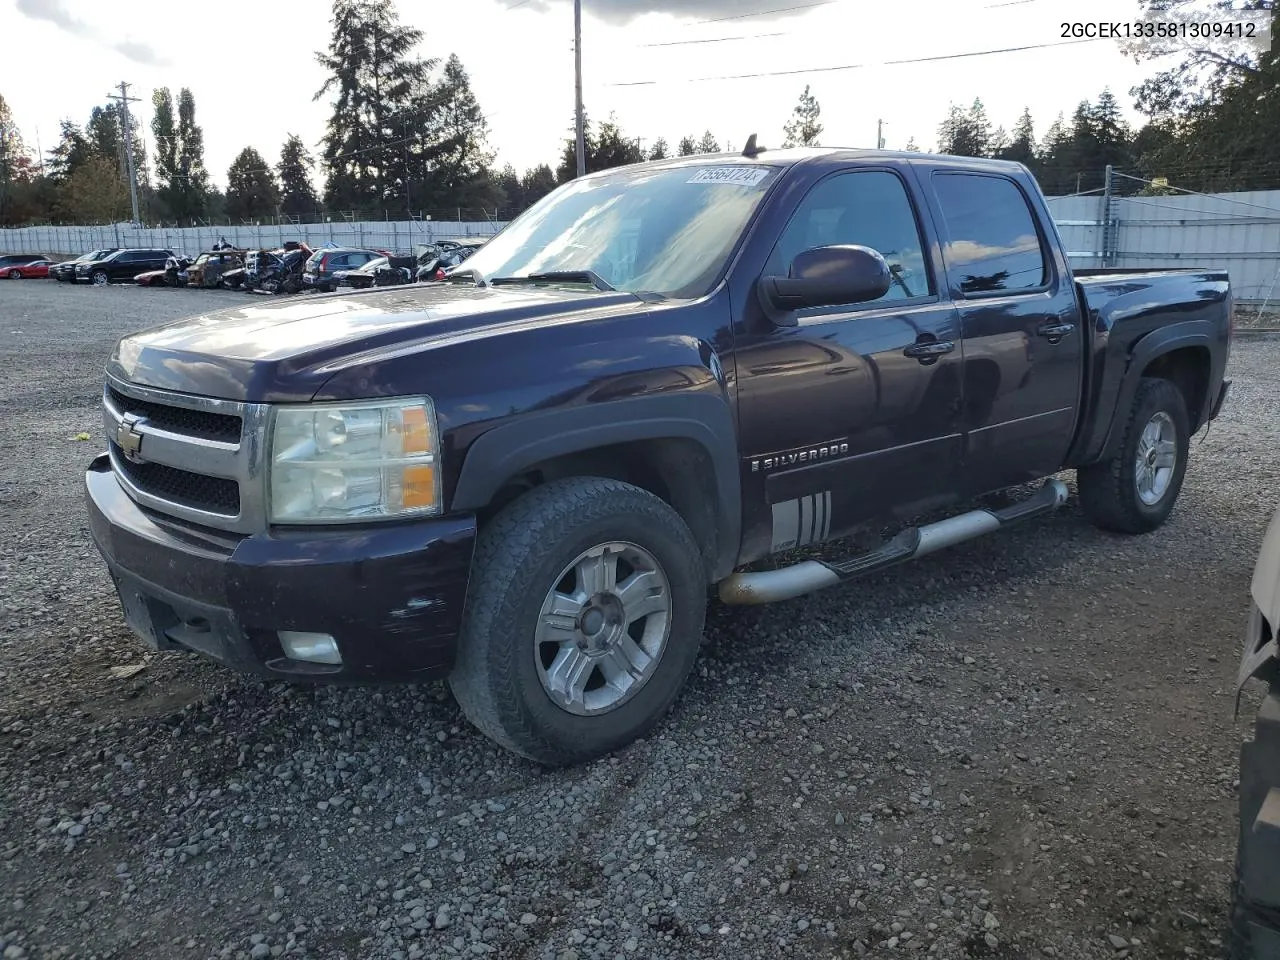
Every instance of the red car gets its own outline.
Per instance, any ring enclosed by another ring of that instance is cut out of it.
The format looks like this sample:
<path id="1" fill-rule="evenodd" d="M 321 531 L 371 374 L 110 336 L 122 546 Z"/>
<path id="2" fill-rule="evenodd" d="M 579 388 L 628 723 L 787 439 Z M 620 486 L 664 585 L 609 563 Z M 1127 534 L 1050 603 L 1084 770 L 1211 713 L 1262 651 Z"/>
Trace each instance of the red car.
<path id="1" fill-rule="evenodd" d="M 34 278 L 48 278 L 50 267 L 54 265 L 53 261 L 45 259 L 17 265 L 13 265 L 3 268 L 3 276 L 11 279 Z"/>

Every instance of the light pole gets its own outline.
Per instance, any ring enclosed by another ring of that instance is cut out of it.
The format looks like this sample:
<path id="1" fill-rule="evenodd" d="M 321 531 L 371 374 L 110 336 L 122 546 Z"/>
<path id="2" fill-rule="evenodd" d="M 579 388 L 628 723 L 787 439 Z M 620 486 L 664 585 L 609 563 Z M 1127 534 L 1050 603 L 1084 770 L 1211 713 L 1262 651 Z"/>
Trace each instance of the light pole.
<path id="1" fill-rule="evenodd" d="M 574 0 L 575 58 L 576 158 L 577 177 L 582 177 L 586 172 L 584 116 L 582 90 L 581 16 L 582 16 L 581 0 Z"/>

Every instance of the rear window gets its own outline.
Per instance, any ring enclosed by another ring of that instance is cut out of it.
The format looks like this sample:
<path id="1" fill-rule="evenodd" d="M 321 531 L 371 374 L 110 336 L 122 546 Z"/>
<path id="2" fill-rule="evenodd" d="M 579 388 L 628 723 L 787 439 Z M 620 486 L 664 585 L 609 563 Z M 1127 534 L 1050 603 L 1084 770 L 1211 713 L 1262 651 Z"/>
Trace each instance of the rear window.
<path id="1" fill-rule="evenodd" d="M 951 284 L 966 295 L 1040 288 L 1048 281 L 1047 263 L 1031 210 L 1021 190 L 1010 180 L 1003 177 L 960 173 L 937 173 L 932 180 L 944 220 L 947 234 L 944 255 Z"/>

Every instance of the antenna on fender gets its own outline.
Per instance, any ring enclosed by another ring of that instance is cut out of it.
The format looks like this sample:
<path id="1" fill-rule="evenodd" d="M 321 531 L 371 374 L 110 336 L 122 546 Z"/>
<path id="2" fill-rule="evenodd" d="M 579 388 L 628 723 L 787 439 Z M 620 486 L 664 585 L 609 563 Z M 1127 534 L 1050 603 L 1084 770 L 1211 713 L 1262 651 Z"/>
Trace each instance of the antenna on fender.
<path id="1" fill-rule="evenodd" d="M 755 158 L 767 148 L 765 148 L 757 145 L 757 133 L 751 133 L 748 139 L 741 155 L 748 158 Z"/>

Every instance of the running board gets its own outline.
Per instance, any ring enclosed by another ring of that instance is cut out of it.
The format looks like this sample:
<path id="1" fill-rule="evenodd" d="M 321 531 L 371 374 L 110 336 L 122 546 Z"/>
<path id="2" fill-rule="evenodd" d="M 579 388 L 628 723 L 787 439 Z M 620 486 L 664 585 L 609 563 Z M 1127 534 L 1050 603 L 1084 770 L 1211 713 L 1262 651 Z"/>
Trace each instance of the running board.
<path id="1" fill-rule="evenodd" d="M 873 551 L 841 561 L 810 560 L 772 571 L 735 573 L 719 583 L 719 598 L 726 604 L 740 605 L 769 603 L 794 598 L 870 572 L 903 563 L 994 531 L 1006 525 L 1054 511 L 1068 499 L 1068 488 L 1060 480 L 1050 479 L 1031 498 L 1000 510 L 979 509 L 923 526 L 907 528 Z"/>

